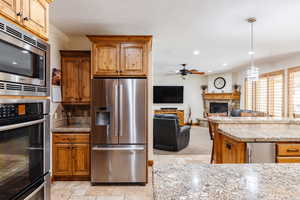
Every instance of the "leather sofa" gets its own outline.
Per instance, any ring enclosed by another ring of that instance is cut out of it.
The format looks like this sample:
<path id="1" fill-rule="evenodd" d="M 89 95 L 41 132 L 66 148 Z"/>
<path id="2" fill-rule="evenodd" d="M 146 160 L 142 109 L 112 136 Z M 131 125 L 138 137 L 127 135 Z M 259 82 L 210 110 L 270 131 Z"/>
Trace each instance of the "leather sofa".
<path id="1" fill-rule="evenodd" d="M 169 151 L 179 151 L 183 149 L 189 144 L 190 138 L 190 126 L 181 126 L 180 128 L 178 118 L 175 114 L 156 114 L 154 117 L 154 148 L 157 149 Z"/>

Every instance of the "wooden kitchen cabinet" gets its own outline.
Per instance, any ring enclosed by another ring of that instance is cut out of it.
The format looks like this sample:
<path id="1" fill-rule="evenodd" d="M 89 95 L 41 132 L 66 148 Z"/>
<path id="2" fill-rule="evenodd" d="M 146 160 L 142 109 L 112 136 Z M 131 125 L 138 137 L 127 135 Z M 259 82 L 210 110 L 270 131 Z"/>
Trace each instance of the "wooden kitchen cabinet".
<path id="1" fill-rule="evenodd" d="M 146 76 L 147 74 L 147 49 L 145 44 L 143 43 L 122 43 L 121 46 L 121 57 L 120 74 L 123 75 L 131 75 Z"/>
<path id="2" fill-rule="evenodd" d="M 47 0 L 22 0 L 23 2 L 23 13 L 22 17 L 23 21 L 23 25 L 28 29 L 36 33 L 44 38 L 48 38 L 49 20 L 49 4 Z"/>
<path id="3" fill-rule="evenodd" d="M 151 60 L 149 59 L 151 54 L 152 36 L 88 36 L 92 43 L 92 73 L 94 77 L 109 76 L 121 76 L 144 77 L 148 75 L 148 69 L 150 65 Z"/>
<path id="4" fill-rule="evenodd" d="M 72 153 L 71 144 L 65 143 L 67 144 L 54 144 L 53 147 L 53 165 L 55 169 L 56 170 L 52 169 L 55 171 L 55 176 L 71 176 L 72 174 Z"/>
<path id="5" fill-rule="evenodd" d="M 53 133 L 53 159 L 52 157 L 53 163 L 53 173 L 54 179 L 59 180 L 88 180 L 90 176 L 90 141 L 88 133 Z"/>
<path id="6" fill-rule="evenodd" d="M 21 21 L 20 20 L 21 8 L 21 0 L 0 0 L 0 13 L 4 16 L 15 22 Z"/>
<path id="7" fill-rule="evenodd" d="M 48 41 L 49 25 L 49 4 L 53 0 L 0 0 L 0 14 L 23 28 L 28 30 L 43 39 Z"/>
<path id="8" fill-rule="evenodd" d="M 61 51 L 61 56 L 62 56 L 61 60 L 62 66 L 61 65 L 62 75 L 62 103 L 83 104 L 89 104 L 90 100 L 90 77 L 91 79 L 90 70 L 90 51 Z"/>
<path id="9" fill-rule="evenodd" d="M 93 54 L 93 75 L 118 75 L 119 73 L 119 62 L 120 50 L 119 45 L 118 43 L 114 43 L 110 42 L 112 43 L 101 43 L 93 45 L 92 56 Z"/>
<path id="10" fill-rule="evenodd" d="M 223 136 L 222 141 L 222 163 L 245 163 L 246 161 L 246 144 L 241 142 L 238 142 L 229 138 L 225 136 Z"/>
<path id="11" fill-rule="evenodd" d="M 294 143 L 290 142 L 292 143 L 277 143 L 276 146 L 276 162 L 279 163 L 300 163 L 300 143 Z"/>

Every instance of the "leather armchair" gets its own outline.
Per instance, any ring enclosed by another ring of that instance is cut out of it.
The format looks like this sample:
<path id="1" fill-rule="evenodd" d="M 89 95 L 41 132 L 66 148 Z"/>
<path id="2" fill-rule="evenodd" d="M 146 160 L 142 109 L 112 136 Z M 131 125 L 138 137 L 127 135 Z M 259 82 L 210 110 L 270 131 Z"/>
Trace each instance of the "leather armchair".
<path id="1" fill-rule="evenodd" d="M 184 126 L 180 127 L 179 125 L 178 118 L 176 115 L 172 114 L 156 114 L 154 117 L 154 148 L 157 149 L 171 151 L 179 151 L 183 149 L 189 144 L 190 136 L 190 126 Z"/>

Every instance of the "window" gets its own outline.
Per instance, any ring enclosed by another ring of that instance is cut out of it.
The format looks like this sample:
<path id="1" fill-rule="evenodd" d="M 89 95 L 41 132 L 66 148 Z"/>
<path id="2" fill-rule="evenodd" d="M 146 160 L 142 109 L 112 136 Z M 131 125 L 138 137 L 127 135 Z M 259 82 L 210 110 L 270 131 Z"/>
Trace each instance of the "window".
<path id="1" fill-rule="evenodd" d="M 260 76 L 259 80 L 254 82 L 246 81 L 245 84 L 245 108 L 251 110 L 262 112 L 266 113 L 271 116 L 283 116 L 284 96 L 284 70 L 263 74 Z M 300 96 L 300 86 L 299 88 L 299 98 Z M 299 77 L 300 78 L 300 74 L 299 72 Z M 300 79 L 299 80 L 300 84 Z M 300 109 L 300 104 L 299 107 Z"/>
<path id="2" fill-rule="evenodd" d="M 289 69 L 288 78 L 288 87 L 289 93 L 288 91 L 289 107 L 289 117 L 293 117 L 294 114 L 300 114 L 300 67 L 295 67 L 297 68 L 293 68 Z"/>
<path id="3" fill-rule="evenodd" d="M 253 96 L 253 91 L 254 87 L 253 86 L 253 82 L 251 81 L 245 80 L 245 109 L 249 110 L 253 110 L 253 103 L 254 105 Z"/>

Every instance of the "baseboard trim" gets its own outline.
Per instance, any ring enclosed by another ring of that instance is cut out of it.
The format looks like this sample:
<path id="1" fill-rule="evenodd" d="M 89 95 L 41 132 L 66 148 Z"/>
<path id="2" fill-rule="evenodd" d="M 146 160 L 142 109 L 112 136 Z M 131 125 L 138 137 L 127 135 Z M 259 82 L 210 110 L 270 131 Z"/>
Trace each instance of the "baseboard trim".
<path id="1" fill-rule="evenodd" d="M 147 164 L 148 164 L 149 167 L 152 167 L 154 163 L 154 161 L 152 160 L 148 160 Z"/>

